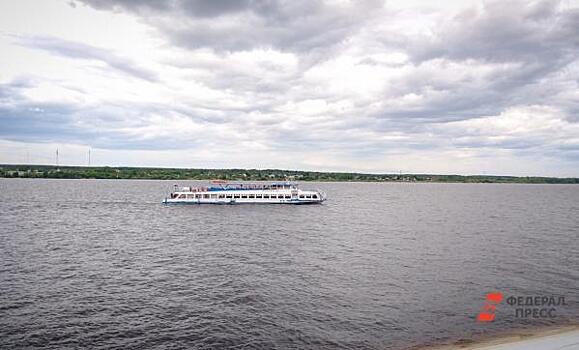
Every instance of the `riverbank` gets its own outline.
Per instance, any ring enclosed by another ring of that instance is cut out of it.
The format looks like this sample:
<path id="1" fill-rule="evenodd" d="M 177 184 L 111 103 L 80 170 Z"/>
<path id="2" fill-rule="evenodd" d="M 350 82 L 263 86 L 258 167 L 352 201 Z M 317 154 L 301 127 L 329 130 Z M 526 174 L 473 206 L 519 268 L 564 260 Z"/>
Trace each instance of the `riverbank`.
<path id="1" fill-rule="evenodd" d="M 122 167 L 59 166 L 45 165 L 0 165 L 0 177 L 9 178 L 47 178 L 70 179 L 135 179 L 158 180 L 212 180 L 216 179 L 232 181 L 282 181 L 286 180 L 299 181 L 332 182 L 414 182 L 437 183 L 513 183 L 536 184 L 579 184 L 579 178 L 531 177 L 500 176 L 490 175 L 472 175 L 466 176 L 458 175 L 414 174 L 378 174 L 327 172 L 318 172 L 276 169 L 199 169 L 165 168 Z"/>
<path id="2" fill-rule="evenodd" d="M 462 340 L 451 344 L 416 348 L 422 350 L 512 350 L 562 350 L 579 349 L 579 324 L 574 325 L 556 326 L 537 329 L 518 330 L 500 335 L 496 337 L 478 340 L 466 341 Z"/>

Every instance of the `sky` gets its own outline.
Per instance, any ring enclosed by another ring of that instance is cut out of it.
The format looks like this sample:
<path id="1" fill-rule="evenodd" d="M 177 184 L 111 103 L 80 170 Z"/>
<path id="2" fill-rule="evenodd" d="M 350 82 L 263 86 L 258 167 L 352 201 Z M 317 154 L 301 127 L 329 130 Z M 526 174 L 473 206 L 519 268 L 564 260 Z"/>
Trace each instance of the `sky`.
<path id="1" fill-rule="evenodd" d="M 386 173 L 480 174 L 579 177 L 579 0 L 519 1 L 422 1 L 334 0 L 168 0 L 4 0 L 0 2 L 0 163 L 27 164 L 55 164 L 57 148 L 60 165 L 86 165 L 90 165 L 213 168 L 272 168 L 323 171 L 348 171 Z"/>

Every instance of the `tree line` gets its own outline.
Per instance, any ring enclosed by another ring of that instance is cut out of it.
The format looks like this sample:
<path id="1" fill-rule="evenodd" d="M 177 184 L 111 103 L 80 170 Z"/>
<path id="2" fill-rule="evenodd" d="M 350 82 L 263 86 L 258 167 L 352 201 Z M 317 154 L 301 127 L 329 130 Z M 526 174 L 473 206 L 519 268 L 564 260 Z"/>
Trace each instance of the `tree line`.
<path id="1" fill-rule="evenodd" d="M 216 179 L 234 181 L 281 181 L 285 180 L 304 181 L 336 181 L 385 182 L 441 182 L 464 183 L 496 183 L 575 184 L 579 183 L 579 178 L 533 177 L 500 176 L 486 175 L 472 175 L 468 176 L 458 175 L 412 174 L 377 174 L 334 172 L 319 172 L 292 170 L 270 169 L 200 169 L 166 168 L 120 167 L 91 167 L 36 165 L 0 165 L 0 177 L 11 178 L 49 178 L 72 179 L 133 179 L 178 180 L 211 180 Z"/>

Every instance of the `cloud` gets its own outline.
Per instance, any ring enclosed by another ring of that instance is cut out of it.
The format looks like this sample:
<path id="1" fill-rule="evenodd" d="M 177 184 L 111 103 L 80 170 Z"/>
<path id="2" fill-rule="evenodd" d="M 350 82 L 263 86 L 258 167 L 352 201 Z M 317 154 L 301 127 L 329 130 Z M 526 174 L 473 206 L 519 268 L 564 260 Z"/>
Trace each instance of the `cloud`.
<path id="1" fill-rule="evenodd" d="M 52 70 L 30 70 L 26 79 L 14 74 L 0 86 L 0 119 L 7 127 L 0 131 L 0 137 L 14 141 L 47 142 L 86 142 L 103 149 L 134 150 L 177 150 L 233 162 L 241 158 L 254 165 L 262 159 L 290 159 L 296 167 L 318 161 L 334 165 L 353 164 L 360 169 L 392 169 L 392 162 L 413 162 L 415 170 L 422 164 L 435 167 L 429 159 L 448 160 L 435 169 L 476 169 L 476 164 L 487 164 L 496 154 L 510 164 L 529 164 L 534 157 L 543 163 L 526 169 L 550 168 L 549 161 L 577 170 L 570 162 L 577 159 L 577 124 L 579 120 L 579 11 L 561 1 L 460 2 L 460 8 L 450 4 L 417 5 L 377 1 L 172 1 L 82 0 L 85 5 L 67 9 L 71 12 L 114 16 L 131 28 L 131 21 L 146 25 L 146 39 L 139 48 L 112 46 L 110 50 L 92 40 L 90 45 L 79 38 L 33 33 L 15 35 L 17 46 L 44 52 L 76 61 L 97 63 L 97 67 L 139 79 L 121 79 L 78 63 L 70 73 L 60 61 Z M 48 120 L 58 121 L 58 125 L 49 125 Z"/>
<path id="2" fill-rule="evenodd" d="M 479 118 L 448 123 L 442 126 L 441 132 L 448 132 L 454 143 L 463 147 L 473 148 L 482 146 L 509 149 L 525 149 L 530 150 L 538 148 L 556 150 L 572 150 L 579 151 L 579 124 L 569 121 L 561 110 L 553 107 L 533 105 L 535 106 L 514 106 L 495 116 L 484 116 Z"/>
<path id="3" fill-rule="evenodd" d="M 143 20 L 159 29 L 173 44 L 190 49 L 209 47 L 218 50 L 232 51 L 249 50 L 257 48 L 270 48 L 283 50 L 316 51 L 323 51 L 326 47 L 338 44 L 357 31 L 360 23 L 369 17 L 384 5 L 382 1 L 366 0 L 352 2 L 346 1 L 333 3 L 317 0 L 276 1 L 270 0 L 250 0 L 188 1 L 180 0 L 165 2 L 161 5 L 155 1 L 99 0 L 83 0 L 84 3 L 95 8 L 129 12 L 142 16 Z"/>
<path id="4" fill-rule="evenodd" d="M 478 7 L 470 8 L 458 14 L 450 21 L 444 21 L 431 37 L 420 40 L 413 40 L 410 49 L 413 59 L 420 61 L 441 57 L 458 60 L 475 59 L 497 62 L 532 62 L 543 65 L 547 62 L 560 61 L 567 62 L 576 56 L 579 42 L 576 34 L 579 30 L 579 11 L 575 9 L 568 10 L 563 7 L 563 2 L 543 0 L 531 2 L 525 1 L 495 1 L 481 3 Z"/>
<path id="5" fill-rule="evenodd" d="M 21 37 L 17 40 L 18 44 L 26 47 L 43 50 L 52 54 L 75 59 L 94 60 L 101 62 L 118 71 L 137 78 L 156 83 L 159 79 L 155 72 L 141 67 L 132 60 L 124 57 L 119 56 L 110 51 L 82 43 L 69 41 L 53 37 L 39 36 Z"/>
<path id="6" fill-rule="evenodd" d="M 361 39 L 362 46 L 380 45 L 382 51 L 395 50 L 406 53 L 413 67 L 397 81 L 396 88 L 392 92 L 403 98 L 414 99 L 421 108 L 413 110 L 417 116 L 434 115 L 441 113 L 450 114 L 456 118 L 498 113 L 511 105 L 530 104 L 550 104 L 554 96 L 543 93 L 547 87 L 555 96 L 566 90 L 560 88 L 555 92 L 551 83 L 573 80 L 575 73 L 570 74 L 569 67 L 576 64 L 579 53 L 579 10 L 566 8 L 559 1 L 540 1 L 532 2 L 509 1 L 505 2 L 486 2 L 450 16 L 444 12 L 429 14 L 427 20 L 432 23 L 419 30 L 402 30 L 396 20 L 391 24 L 381 26 Z M 411 12 L 399 14 L 404 18 L 417 13 Z M 556 102 L 568 104 L 569 100 Z"/>

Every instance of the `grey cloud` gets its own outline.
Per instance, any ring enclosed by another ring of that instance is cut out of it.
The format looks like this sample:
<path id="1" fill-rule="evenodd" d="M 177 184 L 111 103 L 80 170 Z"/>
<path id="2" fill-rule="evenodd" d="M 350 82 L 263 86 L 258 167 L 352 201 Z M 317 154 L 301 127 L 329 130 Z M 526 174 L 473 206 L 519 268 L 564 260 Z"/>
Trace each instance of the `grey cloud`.
<path id="1" fill-rule="evenodd" d="M 187 48 L 193 49 L 204 47 L 227 51 L 246 50 L 262 47 L 272 47 L 277 49 L 302 51 L 320 49 L 338 44 L 358 30 L 360 22 L 372 16 L 383 5 L 383 1 L 371 0 L 361 0 L 349 5 L 331 5 L 319 0 L 276 1 L 272 0 L 247 0 L 189 1 L 179 0 L 164 2 L 162 6 L 156 1 L 108 0 L 79 0 L 95 8 L 131 12 L 141 16 L 144 21 L 156 27 L 175 44 Z"/>
<path id="2" fill-rule="evenodd" d="M 180 14 L 192 17 L 201 18 L 210 18 L 242 12 L 248 12 L 265 13 L 277 8 L 277 1 L 271 0 L 170 0 L 166 1 L 148 0 L 79 0 L 97 9 L 119 11 L 127 11 L 139 14 L 145 16 L 162 13 Z"/>
<path id="3" fill-rule="evenodd" d="M 224 0 L 206 1 L 199 0 L 195 1 L 184 1 L 179 4 L 184 11 L 194 16 L 205 17 L 213 17 L 225 14 L 240 12 L 247 9 L 250 4 L 250 0 Z M 258 4 L 262 1 L 253 1 Z"/>
<path id="4" fill-rule="evenodd" d="M 126 126 L 127 118 L 119 118 L 118 114 L 110 115 L 106 110 L 92 109 L 80 109 L 72 105 L 48 103 L 36 103 L 28 101 L 24 101 L 13 107 L 0 106 L 0 139 L 23 142 L 41 143 L 56 142 L 86 144 L 103 149 L 177 149 L 195 146 L 195 142 L 181 143 L 177 144 L 172 140 L 160 138 L 155 140 L 139 138 L 134 136 L 130 137 L 119 129 Z M 133 115 L 132 121 L 133 127 L 142 126 L 147 120 L 139 119 L 137 115 Z M 132 112 L 126 109 L 121 112 L 125 117 Z"/>
<path id="5" fill-rule="evenodd" d="M 568 88 L 568 82 L 578 78 L 577 72 L 567 68 L 577 63 L 579 55 L 579 10 L 565 8 L 561 1 L 537 1 L 533 2 L 511 1 L 489 1 L 477 9 L 470 9 L 449 20 L 442 20 L 438 28 L 434 28 L 433 37 L 411 36 L 401 33 L 397 39 L 389 33 L 382 37 L 373 37 L 373 41 L 382 43 L 385 50 L 398 49 L 408 53 L 414 70 L 396 81 L 388 97 L 399 97 L 412 93 L 425 98 L 424 102 L 414 108 L 386 108 L 375 117 L 387 121 L 378 123 L 384 126 L 402 125 L 406 127 L 418 121 L 422 123 L 436 123 L 475 118 L 482 115 L 495 115 L 511 105 L 540 104 L 562 106 L 573 115 L 575 103 L 562 93 Z M 471 67 L 473 73 L 491 67 L 492 72 L 481 79 L 471 78 L 467 75 L 457 80 L 453 64 Z M 437 69 L 427 68 L 434 62 L 444 62 Z M 428 90 L 439 93 L 436 98 L 428 98 Z"/>
<path id="6" fill-rule="evenodd" d="M 161 1 L 153 0 L 89 0 L 85 1 L 83 0 L 80 2 L 84 2 L 97 9 L 107 10 L 122 11 L 122 10 L 135 12 L 156 11 L 167 11 L 171 9 L 174 2 L 174 0 Z M 73 0 L 72 3 L 76 3 Z"/>
<path id="7" fill-rule="evenodd" d="M 151 82 L 156 82 L 159 80 L 156 73 L 142 67 L 130 59 L 123 57 L 104 49 L 77 42 L 69 41 L 53 37 L 47 37 L 36 36 L 32 37 L 19 37 L 17 43 L 30 48 L 43 50 L 56 55 L 77 59 L 96 60 L 104 63 L 110 67 L 125 74 Z"/>
<path id="8" fill-rule="evenodd" d="M 303 1 L 254 0 L 170 0 L 166 1 L 148 0 L 78 0 L 97 9 L 123 11 L 128 11 L 143 15 L 153 13 L 151 12 L 164 14 L 168 13 L 193 17 L 217 17 L 242 12 L 250 12 L 265 16 L 274 17 L 278 19 L 287 19 L 287 15 L 295 15 L 304 13 L 300 10 L 309 10 L 319 7 L 321 3 L 321 0 Z"/>
<path id="9" fill-rule="evenodd" d="M 35 143 L 54 142 L 89 143 L 107 148 L 113 148 L 120 146 L 131 148 L 131 142 L 114 131 L 115 128 L 127 123 L 134 123 L 134 118 L 126 119 L 121 116 L 127 112 L 120 114 L 118 110 L 107 117 L 106 112 L 65 103 L 45 102 L 35 102 L 25 96 L 26 89 L 33 88 L 37 85 L 33 78 L 21 77 L 9 82 L 0 84 L 0 134 L 0 138 L 7 140 L 31 142 Z M 102 131 L 107 124 L 112 127 L 106 132 Z M 92 123 L 88 128 L 87 123 Z"/>
<path id="10" fill-rule="evenodd" d="M 39 138 L 43 142 L 49 142 L 55 140 L 67 140 L 80 141 L 86 138 L 86 132 L 79 134 L 78 130 L 74 127 L 74 120 L 72 117 L 74 113 L 74 108 L 66 105 L 51 103 L 27 103 L 23 101 L 14 106 L 0 105 L 0 121 L 3 125 L 0 129 L 0 137 L 10 140 L 38 142 Z"/>
<path id="11" fill-rule="evenodd" d="M 415 60 L 422 61 L 439 57 L 462 60 L 471 58 L 499 62 L 530 62 L 551 63 L 560 61 L 567 62 L 577 56 L 579 40 L 579 11 L 575 9 L 565 9 L 562 1 L 541 0 L 532 2 L 522 1 L 495 1 L 485 2 L 480 9 L 470 9 L 443 23 L 441 28 L 432 39 L 413 40 L 408 48 Z"/>
<path id="12" fill-rule="evenodd" d="M 184 133 L 179 129 L 169 130 L 169 135 L 142 135 L 138 130 L 146 130 L 152 125 L 152 117 L 161 116 L 178 115 L 201 125 L 208 130 L 212 128 L 236 128 L 231 116 L 243 113 L 230 110 L 227 118 L 223 109 L 211 110 L 185 104 L 177 106 L 150 103 L 110 102 L 100 103 L 96 105 L 76 105 L 72 103 L 38 102 L 26 97 L 26 89 L 37 87 L 34 80 L 27 78 L 20 78 L 0 85 L 0 139 L 23 142 L 41 143 L 50 142 L 60 142 L 85 144 L 104 149 L 133 149 L 150 150 L 189 149 L 209 145 L 213 142 L 224 144 L 230 142 L 234 145 L 235 139 L 229 140 L 221 139 L 219 132 L 208 132 L 191 137 L 190 133 Z"/>
<path id="13" fill-rule="evenodd" d="M 359 155 L 422 149 L 436 150 L 447 146 L 463 149 L 504 149 L 517 151 L 558 149 L 565 154 L 576 151 L 573 144 L 564 143 L 570 136 L 561 133 L 552 144 L 545 135 L 528 135 L 497 141 L 484 134 L 478 135 L 444 127 L 453 122 L 500 114 L 510 107 L 534 104 L 559 107 L 570 121 L 577 121 L 576 89 L 579 69 L 567 68 L 578 61 L 579 16 L 576 10 L 565 9 L 560 2 L 487 2 L 483 7 L 466 11 L 451 19 L 446 18 L 430 29 L 433 37 L 423 37 L 411 31 L 381 32 L 380 21 L 397 20 L 378 10 L 380 2 L 357 2 L 355 6 L 331 6 L 319 1 L 171 1 L 85 0 L 87 4 L 99 9 L 131 12 L 158 29 L 174 44 L 187 49 L 209 48 L 212 54 L 196 60 L 194 52 L 182 50 L 185 61 L 172 65 L 184 81 L 195 81 L 218 95 L 219 101 L 183 94 L 178 106 L 152 105 L 146 102 L 125 105 L 104 101 L 102 106 L 76 110 L 74 106 L 55 106 L 44 108 L 52 119 L 61 121 L 61 134 L 71 139 L 90 140 L 105 148 L 154 149 L 196 148 L 203 142 L 234 146 L 238 139 L 228 139 L 220 133 L 250 130 L 251 139 L 279 151 L 288 149 L 333 151 Z M 389 66 L 397 71 L 368 79 L 382 79 L 383 89 L 368 96 L 358 96 L 345 88 L 346 92 L 335 91 L 320 78 L 308 80 L 307 71 L 327 61 L 349 55 L 359 64 L 379 68 L 380 62 L 368 54 L 373 52 L 388 53 L 392 51 L 405 53 L 409 58 Z M 23 44 L 72 58 L 99 60 L 118 70 L 134 76 L 156 79 L 153 73 L 139 68 L 132 62 L 101 49 L 57 39 L 36 37 Z M 179 129 L 170 137 L 154 135 L 148 138 L 121 132 L 125 128 L 145 129 L 151 125 L 150 115 L 176 115 L 203 127 L 203 134 L 215 135 L 213 141 L 198 136 L 180 139 Z M 297 63 L 284 71 L 265 63 L 254 70 L 244 61 L 229 61 L 232 51 L 271 47 L 295 55 Z M 41 116 L 30 112 L 31 105 L 24 101 L 18 109 L 2 110 L 14 125 L 9 133 L 25 137 L 24 125 L 32 126 L 38 140 L 42 140 L 42 134 L 55 135 L 57 131 L 42 123 Z M 320 99 L 332 104 L 344 100 L 354 106 L 343 112 L 333 110 L 319 115 L 303 116 L 293 110 L 280 108 L 287 103 L 296 104 L 309 99 Z M 16 84 L 9 89 L 0 90 L 0 98 L 15 95 Z M 418 103 L 401 103 L 409 95 L 416 96 Z M 402 135 L 399 140 L 388 135 Z"/>
<path id="14" fill-rule="evenodd" d="M 425 38 L 400 32 L 367 31 L 372 35 L 371 40 L 359 42 L 361 50 L 378 42 L 385 44 L 384 50 L 400 49 L 409 54 L 414 66 L 414 72 L 393 82 L 394 88 L 385 93 L 384 100 L 399 98 L 410 93 L 425 97 L 425 103 L 415 108 L 395 108 L 385 105 L 382 113 L 375 114 L 377 118 L 394 119 L 412 118 L 416 120 L 437 122 L 472 118 L 478 114 L 496 114 L 511 104 L 522 104 L 531 100 L 535 103 L 548 102 L 548 96 L 541 96 L 542 86 L 532 86 L 540 79 L 563 68 L 576 59 L 579 27 L 579 11 L 564 9 L 561 1 L 509 2 L 485 2 L 481 8 L 467 10 L 433 28 L 434 38 Z M 101 0 L 85 0 L 89 5 L 99 8 L 120 9 L 143 15 L 143 21 L 157 27 L 179 46 L 193 49 L 207 47 L 217 50 L 243 50 L 259 47 L 273 47 L 298 53 L 302 70 L 291 78 L 291 85 L 300 86 L 299 75 L 317 63 L 338 54 L 344 39 L 354 36 L 359 29 L 374 25 L 372 19 L 396 20 L 395 15 L 378 11 L 383 4 L 378 1 L 364 1 L 350 7 L 331 6 L 321 1 L 177 1 L 164 2 L 162 7 L 155 1 Z M 431 78 L 421 64 L 436 59 L 461 62 L 474 58 L 473 70 L 477 70 L 480 63 L 521 63 L 520 68 L 506 71 L 497 69 L 495 75 L 486 77 L 483 81 L 473 81 L 466 77 L 461 81 L 450 79 L 455 72 L 450 68 Z M 214 88 L 239 87 L 239 91 L 253 90 L 257 93 L 273 91 L 288 92 L 291 87 L 286 76 L 283 82 L 267 81 L 256 83 L 254 77 L 239 75 L 223 66 L 224 73 L 204 80 Z M 305 93 L 291 92 L 305 97 L 312 91 L 302 84 Z M 427 96 L 427 88 L 437 92 L 439 96 L 434 98 Z M 155 12 L 148 17 L 142 14 L 145 10 Z"/>

